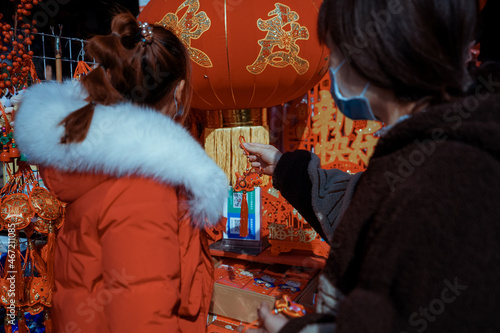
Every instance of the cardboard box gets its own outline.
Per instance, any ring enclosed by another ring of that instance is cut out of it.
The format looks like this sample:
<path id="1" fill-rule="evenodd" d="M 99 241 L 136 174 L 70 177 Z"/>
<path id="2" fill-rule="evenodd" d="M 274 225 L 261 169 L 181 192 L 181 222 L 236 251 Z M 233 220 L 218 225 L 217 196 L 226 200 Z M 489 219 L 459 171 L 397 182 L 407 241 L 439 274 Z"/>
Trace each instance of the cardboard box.
<path id="1" fill-rule="evenodd" d="M 252 322 L 258 318 L 257 313 L 257 309 L 264 301 L 273 310 L 275 302 L 275 297 L 237 288 L 215 283 L 211 305 L 210 312 L 214 314 L 219 315 L 248 323 Z M 314 296 L 317 289 L 317 276 L 301 292 L 296 298 L 296 302 L 304 305 L 308 311 L 314 311 Z"/>
<path id="2" fill-rule="evenodd" d="M 257 313 L 257 309 L 263 302 L 267 303 L 270 308 L 274 308 L 275 301 L 274 297 L 253 292 L 215 283 L 214 287 L 211 307 L 209 312 L 219 315 L 248 323 L 252 322 L 258 318 Z"/>

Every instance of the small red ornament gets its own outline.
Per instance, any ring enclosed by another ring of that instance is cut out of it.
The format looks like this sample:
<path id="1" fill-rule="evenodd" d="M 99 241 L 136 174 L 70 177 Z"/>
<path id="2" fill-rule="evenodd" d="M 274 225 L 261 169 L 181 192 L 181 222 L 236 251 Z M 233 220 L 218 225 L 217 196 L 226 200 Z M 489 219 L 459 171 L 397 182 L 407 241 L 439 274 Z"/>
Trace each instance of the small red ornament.
<path id="1" fill-rule="evenodd" d="M 235 172 L 237 179 L 236 184 L 234 187 L 234 192 L 239 192 L 243 191 L 243 196 L 241 205 L 240 220 L 240 237 L 244 238 L 248 236 L 248 212 L 247 192 L 255 191 L 255 187 L 262 185 L 262 172 L 261 168 L 257 168 L 251 167 L 250 161 L 248 162 L 246 171 L 241 175 L 237 172 Z M 246 142 L 244 136 L 240 136 L 239 140 L 240 142 L 240 146 L 244 151 L 247 156 L 249 156 L 249 152 L 245 148 L 243 144 Z"/>
<path id="2" fill-rule="evenodd" d="M 34 217 L 35 213 L 29 204 L 29 199 L 27 194 L 16 194 L 9 195 L 2 200 L 2 204 L 0 206 L 1 211 L 0 215 L 5 226 L 14 225 L 16 230 L 22 229 L 26 227 L 31 222 L 31 218 Z"/>

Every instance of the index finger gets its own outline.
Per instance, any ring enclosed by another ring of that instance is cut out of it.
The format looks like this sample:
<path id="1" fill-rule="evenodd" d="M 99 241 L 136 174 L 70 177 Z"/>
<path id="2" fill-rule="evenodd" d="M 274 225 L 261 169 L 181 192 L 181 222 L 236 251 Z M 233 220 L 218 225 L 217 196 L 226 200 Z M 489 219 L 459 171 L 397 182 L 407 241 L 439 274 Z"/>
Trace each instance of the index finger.
<path id="1" fill-rule="evenodd" d="M 269 145 L 257 143 L 244 143 L 243 145 L 245 149 L 251 153 L 259 156 L 263 154 L 269 147 Z"/>
<path id="2" fill-rule="evenodd" d="M 253 146 L 255 147 L 266 148 L 270 146 L 271 145 L 259 143 L 247 142 L 244 144 Z"/>

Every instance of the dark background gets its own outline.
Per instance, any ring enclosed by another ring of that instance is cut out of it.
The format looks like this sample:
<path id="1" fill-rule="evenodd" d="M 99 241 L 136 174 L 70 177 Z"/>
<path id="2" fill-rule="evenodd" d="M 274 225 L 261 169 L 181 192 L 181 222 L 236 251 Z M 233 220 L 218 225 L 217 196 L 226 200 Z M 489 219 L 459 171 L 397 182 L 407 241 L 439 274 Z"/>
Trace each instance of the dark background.
<path id="1" fill-rule="evenodd" d="M 109 0 L 41 0 L 31 11 L 30 20 L 37 19 L 36 27 L 39 33 L 52 34 L 51 26 L 55 27 L 55 34 L 59 36 L 59 25 L 62 25 L 62 37 L 71 37 L 85 40 L 95 35 L 110 33 L 110 24 L 113 16 L 118 12 L 129 11 L 136 17 L 139 12 L 139 5 L 138 0 L 113 1 Z M 42 36 L 36 35 L 31 48 L 35 54 L 33 61 L 39 78 L 43 80 L 50 79 L 55 79 L 55 61 L 48 58 L 54 58 L 55 38 L 47 36 L 43 37 L 46 42 L 42 43 Z M 71 78 L 75 70 L 79 52 L 82 48 L 81 42 L 62 39 L 61 43 L 63 63 L 63 75 L 65 79 Z M 0 11 L 3 15 L 2 22 L 7 22 L 13 26 L 13 16 L 20 0 L 0 0 Z M 46 58 L 45 62 L 41 58 L 44 54 Z M 85 58 L 86 61 L 92 61 L 92 59 Z"/>
<path id="2" fill-rule="evenodd" d="M 480 60 L 486 61 L 491 60 L 500 61 L 500 0 L 489 0 L 484 8 L 482 18 L 482 25 L 480 33 L 479 42 L 481 42 L 481 53 Z"/>
<path id="3" fill-rule="evenodd" d="M 32 16 L 35 18 L 37 11 L 44 12 L 49 21 L 41 26 L 37 27 L 40 32 L 50 33 L 50 25 L 54 26 L 63 25 L 63 35 L 68 36 L 85 39 L 97 34 L 108 34 L 112 16 L 118 11 L 128 10 L 137 17 L 139 10 L 138 0 L 124 0 L 120 1 L 102 0 L 41 0 L 39 5 L 35 6 L 32 11 Z M 0 12 L 4 14 L 3 21 L 8 21 L 13 22 L 12 17 L 18 1 L 4 0 L 0 0 Z"/>

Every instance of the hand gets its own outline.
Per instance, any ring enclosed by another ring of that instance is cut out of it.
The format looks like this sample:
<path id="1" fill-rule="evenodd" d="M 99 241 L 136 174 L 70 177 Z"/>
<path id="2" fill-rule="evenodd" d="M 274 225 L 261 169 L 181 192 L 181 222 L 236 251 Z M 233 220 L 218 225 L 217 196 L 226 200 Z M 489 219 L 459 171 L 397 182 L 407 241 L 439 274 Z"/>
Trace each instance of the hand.
<path id="1" fill-rule="evenodd" d="M 249 157 L 252 167 L 261 167 L 263 172 L 267 175 L 272 176 L 280 158 L 281 158 L 282 154 L 279 150 L 274 147 L 270 145 L 263 144 L 257 143 L 243 143 L 245 149 L 249 151 L 250 154 Z"/>
<path id="2" fill-rule="evenodd" d="M 258 314 L 260 321 L 263 325 L 257 329 L 249 329 L 244 332 L 247 333 L 277 333 L 285 326 L 289 319 L 288 319 L 282 314 L 277 315 L 273 314 L 266 303 L 262 303 L 258 310 Z M 239 332 L 243 332 L 244 327 L 241 326 L 237 328 Z"/>

